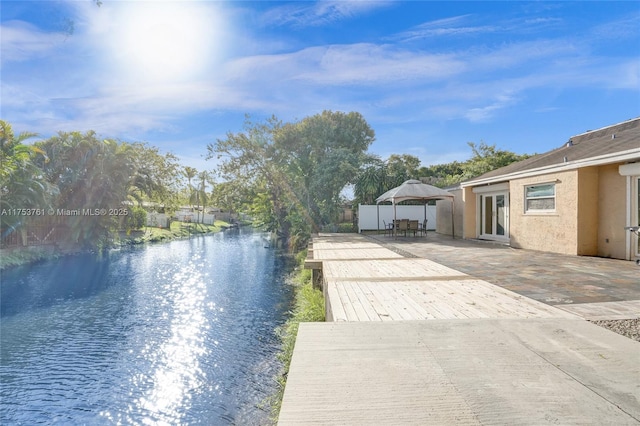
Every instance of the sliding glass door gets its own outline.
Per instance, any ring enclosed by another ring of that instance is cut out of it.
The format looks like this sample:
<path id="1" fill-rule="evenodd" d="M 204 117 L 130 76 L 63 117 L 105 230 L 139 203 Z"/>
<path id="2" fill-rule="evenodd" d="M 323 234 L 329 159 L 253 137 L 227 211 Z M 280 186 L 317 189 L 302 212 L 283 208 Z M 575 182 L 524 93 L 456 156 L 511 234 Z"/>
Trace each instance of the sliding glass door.
<path id="1" fill-rule="evenodd" d="M 509 207 L 508 198 L 508 192 L 503 192 L 499 193 L 489 193 L 480 195 L 481 218 L 480 223 L 480 238 L 498 240 L 507 240 L 509 236 L 508 217 L 509 219 L 508 211 Z"/>

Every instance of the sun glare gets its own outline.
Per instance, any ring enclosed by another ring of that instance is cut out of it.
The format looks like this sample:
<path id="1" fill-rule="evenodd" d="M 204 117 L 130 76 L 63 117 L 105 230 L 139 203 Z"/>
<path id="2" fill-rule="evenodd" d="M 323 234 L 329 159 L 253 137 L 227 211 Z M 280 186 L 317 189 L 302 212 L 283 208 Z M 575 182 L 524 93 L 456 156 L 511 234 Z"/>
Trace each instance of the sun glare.
<path id="1" fill-rule="evenodd" d="M 213 41 L 216 31 L 220 30 L 217 20 L 210 10 L 195 2 L 141 2 L 139 3 L 130 3 L 117 25 L 118 31 L 116 46 L 120 69 L 129 75 L 147 80 L 177 80 L 197 76 L 216 54 Z"/>

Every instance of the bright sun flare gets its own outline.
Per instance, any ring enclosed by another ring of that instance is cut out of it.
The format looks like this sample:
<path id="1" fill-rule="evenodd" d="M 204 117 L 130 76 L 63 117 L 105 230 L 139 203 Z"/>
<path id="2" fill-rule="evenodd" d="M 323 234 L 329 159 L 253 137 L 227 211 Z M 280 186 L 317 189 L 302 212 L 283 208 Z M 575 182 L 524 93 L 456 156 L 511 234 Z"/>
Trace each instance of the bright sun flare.
<path id="1" fill-rule="evenodd" d="M 120 30 L 117 45 L 118 55 L 122 62 L 121 66 L 131 75 L 151 80 L 174 80 L 192 77 L 201 72 L 211 57 L 215 55 L 211 41 L 216 30 L 216 20 L 200 6 L 193 2 L 141 2 L 128 8 L 119 24 Z"/>

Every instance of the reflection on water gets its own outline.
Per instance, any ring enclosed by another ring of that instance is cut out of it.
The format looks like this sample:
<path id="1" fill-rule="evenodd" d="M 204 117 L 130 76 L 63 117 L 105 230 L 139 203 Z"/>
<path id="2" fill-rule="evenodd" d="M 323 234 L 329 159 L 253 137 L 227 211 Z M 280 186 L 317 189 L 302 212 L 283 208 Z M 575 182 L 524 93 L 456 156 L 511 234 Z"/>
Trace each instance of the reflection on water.
<path id="1" fill-rule="evenodd" d="M 290 288 L 283 284 L 287 260 L 264 248 L 259 234 L 220 235 L 116 252 L 102 258 L 80 256 L 3 273 L 2 280 L 0 423 L 31 423 L 152 424 L 263 424 L 269 415 L 255 407 L 274 390 L 273 378 L 279 367 L 275 359 L 278 343 L 273 330 L 283 322 L 291 300 Z"/>

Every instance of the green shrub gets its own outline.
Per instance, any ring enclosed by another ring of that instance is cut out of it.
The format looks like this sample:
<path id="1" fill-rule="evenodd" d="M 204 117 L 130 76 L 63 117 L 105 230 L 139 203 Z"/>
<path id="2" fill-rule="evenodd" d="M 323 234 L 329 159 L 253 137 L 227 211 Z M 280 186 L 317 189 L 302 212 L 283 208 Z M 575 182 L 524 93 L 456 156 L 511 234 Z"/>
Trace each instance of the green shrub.
<path id="1" fill-rule="evenodd" d="M 125 226 L 127 230 L 135 230 L 140 229 L 146 225 L 147 216 L 147 212 L 142 208 L 137 205 L 129 210 L 125 220 Z"/>
<path id="2" fill-rule="evenodd" d="M 335 232 L 342 233 L 358 233 L 357 226 L 351 223 L 340 223 L 339 225 L 338 223 L 337 231 Z"/>
<path id="3" fill-rule="evenodd" d="M 271 407 L 271 411 L 274 422 L 276 424 L 281 405 L 292 356 L 295 345 L 298 329 L 301 322 L 325 322 L 325 310 L 323 292 L 312 287 L 312 271 L 299 267 L 296 272 L 292 280 L 292 284 L 296 287 L 294 309 L 292 310 L 290 319 L 281 327 L 277 331 L 282 343 L 281 350 L 277 357 L 283 364 L 283 373 L 277 378 L 278 390 L 267 402 Z M 306 257 L 306 251 L 298 253 L 296 257 L 298 264 L 302 266 Z"/>

